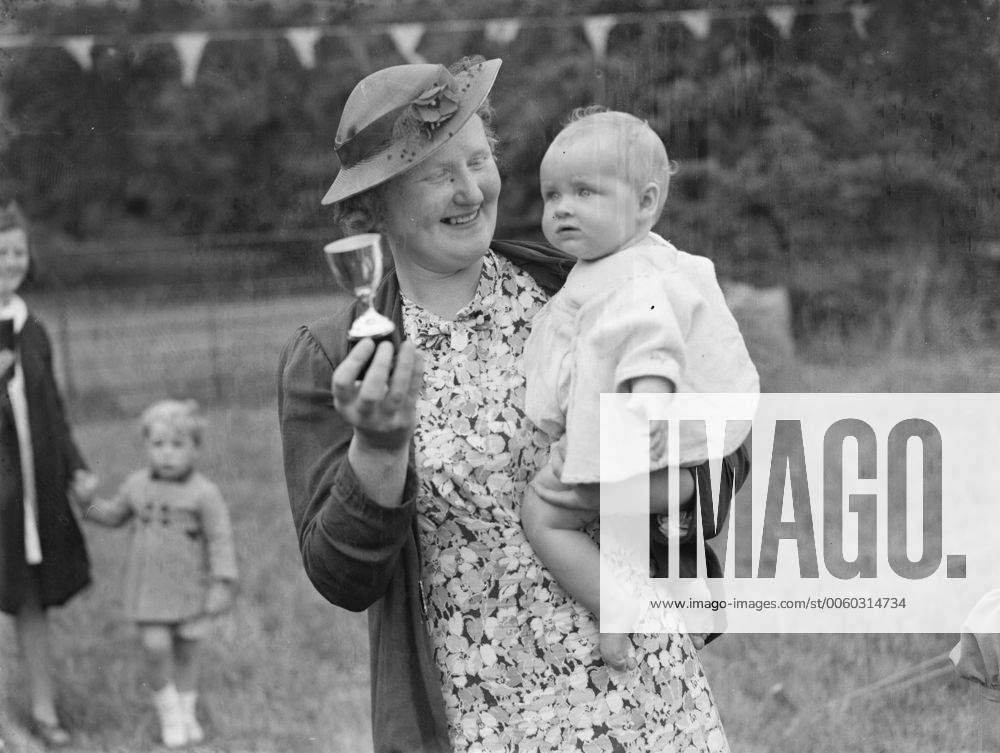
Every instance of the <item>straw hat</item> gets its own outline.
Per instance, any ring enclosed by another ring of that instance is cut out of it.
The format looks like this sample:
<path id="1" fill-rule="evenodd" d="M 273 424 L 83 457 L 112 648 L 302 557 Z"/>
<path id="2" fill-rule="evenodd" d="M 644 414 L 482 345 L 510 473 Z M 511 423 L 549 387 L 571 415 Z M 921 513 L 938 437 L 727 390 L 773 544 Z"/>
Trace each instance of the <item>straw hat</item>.
<path id="1" fill-rule="evenodd" d="M 371 74 L 358 83 L 345 104 L 334 145 L 341 166 L 334 182 L 322 200 L 322 204 L 332 204 L 372 188 L 419 163 L 439 150 L 469 119 L 480 107 L 491 90 L 501 64 L 501 59 L 476 62 L 463 71 L 453 74 L 443 65 L 414 64 L 389 67 Z"/>

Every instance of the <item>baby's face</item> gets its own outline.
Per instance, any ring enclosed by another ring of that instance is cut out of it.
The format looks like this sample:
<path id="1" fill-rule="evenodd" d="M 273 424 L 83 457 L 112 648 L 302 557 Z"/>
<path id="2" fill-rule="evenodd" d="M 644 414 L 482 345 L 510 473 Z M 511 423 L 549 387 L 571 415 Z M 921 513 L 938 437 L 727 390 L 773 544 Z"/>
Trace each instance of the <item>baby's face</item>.
<path id="1" fill-rule="evenodd" d="M 550 146 L 541 163 L 540 182 L 544 202 L 542 229 L 548 241 L 557 248 L 580 259 L 593 260 L 613 253 L 640 239 L 648 230 L 640 217 L 640 194 L 618 162 L 619 148 L 612 134 L 596 127 L 561 133 Z"/>
<path id="2" fill-rule="evenodd" d="M 176 480 L 182 478 L 192 470 L 198 451 L 197 446 L 189 433 L 167 423 L 160 421 L 150 425 L 146 441 L 146 447 L 151 467 L 158 477 L 169 480 Z"/>

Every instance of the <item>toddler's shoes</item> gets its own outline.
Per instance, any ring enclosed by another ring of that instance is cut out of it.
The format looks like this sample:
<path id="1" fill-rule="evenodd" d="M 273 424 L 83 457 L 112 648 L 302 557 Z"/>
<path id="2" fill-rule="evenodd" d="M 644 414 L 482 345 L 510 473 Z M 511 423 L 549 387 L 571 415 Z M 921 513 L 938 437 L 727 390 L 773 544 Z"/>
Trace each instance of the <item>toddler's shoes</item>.
<path id="1" fill-rule="evenodd" d="M 154 694 L 154 703 L 159 718 L 162 741 L 167 748 L 177 748 L 186 745 L 189 741 L 185 714 L 182 708 L 180 696 L 173 682 L 168 684 Z"/>
<path id="2" fill-rule="evenodd" d="M 188 742 L 194 744 L 201 743 L 204 739 L 204 732 L 198 722 L 196 717 L 197 695 L 196 691 L 179 692 L 180 704 L 184 717 L 185 728 Z"/>

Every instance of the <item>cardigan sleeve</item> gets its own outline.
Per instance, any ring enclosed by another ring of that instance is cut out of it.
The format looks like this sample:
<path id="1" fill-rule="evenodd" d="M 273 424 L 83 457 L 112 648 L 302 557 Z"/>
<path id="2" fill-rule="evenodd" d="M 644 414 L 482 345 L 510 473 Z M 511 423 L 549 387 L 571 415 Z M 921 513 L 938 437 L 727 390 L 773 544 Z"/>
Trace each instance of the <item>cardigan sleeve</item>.
<path id="1" fill-rule="evenodd" d="M 210 574 L 212 579 L 234 581 L 238 578 L 232 527 L 228 510 L 220 492 L 214 484 L 208 482 L 199 497 L 199 501 L 202 529 L 206 542 Z"/>
<path id="2" fill-rule="evenodd" d="M 280 357 L 278 393 L 279 421 L 283 447 L 284 468 L 291 509 L 305 571 L 317 590 L 330 602 L 353 611 L 362 611 L 381 598 L 401 564 L 400 552 L 412 533 L 418 484 L 412 463 L 408 468 L 401 506 L 386 508 L 365 495 L 346 457 L 354 429 L 334 409 L 331 385 L 334 363 L 310 329 L 302 326 L 286 345 Z"/>

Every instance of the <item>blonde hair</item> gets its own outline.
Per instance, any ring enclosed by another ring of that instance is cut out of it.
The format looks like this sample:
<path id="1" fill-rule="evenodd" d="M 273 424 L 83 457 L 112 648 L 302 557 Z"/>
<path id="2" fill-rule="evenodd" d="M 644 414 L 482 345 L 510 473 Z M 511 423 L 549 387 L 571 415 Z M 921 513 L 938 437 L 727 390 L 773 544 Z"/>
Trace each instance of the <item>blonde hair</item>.
<path id="1" fill-rule="evenodd" d="M 666 201 L 671 176 L 677 173 L 676 165 L 670 161 L 664 143 L 646 121 L 628 113 L 610 110 L 598 105 L 575 108 L 564 122 L 562 129 L 555 138 L 571 136 L 579 130 L 604 128 L 614 134 L 621 151 L 621 163 L 629 180 L 640 190 L 651 182 L 659 186 L 660 192 L 653 222 L 658 222 Z"/>
<path id="2" fill-rule="evenodd" d="M 153 424 L 163 423 L 173 428 L 188 434 L 196 446 L 201 446 L 206 423 L 200 412 L 200 407 L 194 399 L 182 400 L 167 399 L 159 401 L 148 407 L 141 416 L 140 422 L 143 438 L 148 440 Z"/>

